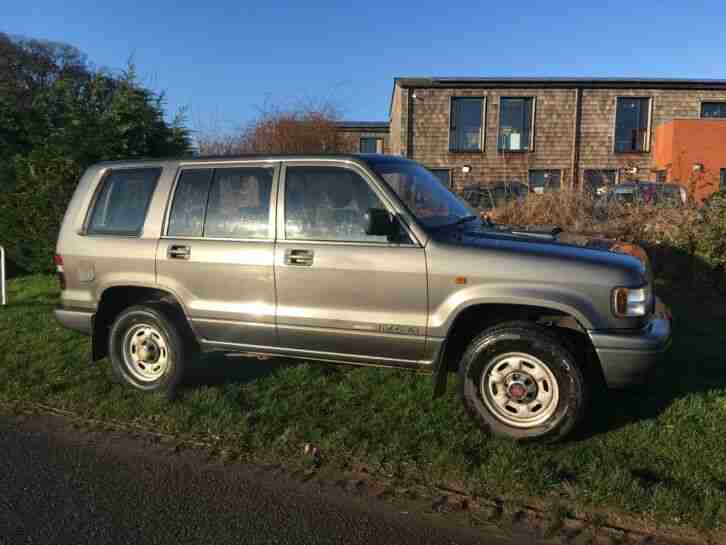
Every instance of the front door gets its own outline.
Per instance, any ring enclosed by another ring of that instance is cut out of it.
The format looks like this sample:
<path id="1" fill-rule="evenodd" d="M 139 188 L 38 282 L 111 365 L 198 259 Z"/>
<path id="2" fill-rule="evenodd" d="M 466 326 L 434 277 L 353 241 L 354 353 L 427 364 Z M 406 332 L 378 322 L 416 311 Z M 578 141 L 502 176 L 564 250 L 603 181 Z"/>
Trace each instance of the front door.
<path id="1" fill-rule="evenodd" d="M 275 252 L 278 335 L 282 349 L 302 355 L 310 353 L 323 357 L 385 364 L 410 363 L 423 358 L 427 320 L 427 281 L 424 249 L 405 232 L 395 241 L 365 234 L 365 214 L 369 208 L 386 208 L 383 195 L 362 169 L 340 165 L 300 163 L 284 167 L 284 181 L 279 192 L 277 242 Z"/>
<path id="2" fill-rule="evenodd" d="M 223 345 L 245 345 L 253 347 L 277 347 L 275 324 L 275 297 L 273 263 L 274 253 L 274 224 L 275 166 L 268 163 L 243 163 L 238 165 L 216 168 L 185 168 L 181 170 L 177 181 L 164 235 L 160 240 L 157 251 L 157 280 L 160 286 L 171 290 L 180 298 L 198 335 L 205 341 Z"/>

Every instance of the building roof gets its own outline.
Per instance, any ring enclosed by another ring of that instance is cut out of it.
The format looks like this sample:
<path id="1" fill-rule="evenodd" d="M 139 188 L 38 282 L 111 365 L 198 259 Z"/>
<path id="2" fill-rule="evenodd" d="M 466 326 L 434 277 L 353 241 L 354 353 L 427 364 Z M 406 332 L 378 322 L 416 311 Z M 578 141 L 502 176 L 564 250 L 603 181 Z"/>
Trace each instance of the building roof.
<path id="1" fill-rule="evenodd" d="M 392 111 L 393 97 L 396 86 L 404 88 L 517 88 L 561 88 L 642 89 L 679 89 L 702 90 L 726 90 L 726 80 L 701 78 L 696 79 L 619 77 L 599 77 L 589 78 L 567 77 L 394 77 L 394 84 L 389 105 L 389 119 Z"/>
<path id="2" fill-rule="evenodd" d="M 416 87 L 420 88 L 447 87 L 542 87 L 565 88 L 581 87 L 586 88 L 648 88 L 677 89 L 726 89 L 726 80 L 712 79 L 649 78 L 623 77 L 578 78 L 573 77 L 396 77 L 393 84 L 405 88 Z"/>
<path id="3" fill-rule="evenodd" d="M 389 121 L 355 121 L 345 120 L 336 122 L 335 125 L 341 129 L 358 130 L 383 131 L 389 131 Z"/>

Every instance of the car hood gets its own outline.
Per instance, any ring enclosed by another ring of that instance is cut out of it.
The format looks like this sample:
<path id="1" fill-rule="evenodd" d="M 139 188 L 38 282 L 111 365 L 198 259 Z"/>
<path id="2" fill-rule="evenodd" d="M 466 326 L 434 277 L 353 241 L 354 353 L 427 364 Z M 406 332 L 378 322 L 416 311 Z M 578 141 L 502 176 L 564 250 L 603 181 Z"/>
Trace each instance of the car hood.
<path id="1" fill-rule="evenodd" d="M 555 258 L 580 261 L 623 269 L 638 269 L 648 282 L 652 282 L 652 267 L 646 251 L 637 244 L 627 243 L 608 238 L 565 232 L 555 228 L 549 229 L 545 228 L 521 230 L 503 226 L 486 227 L 482 228 L 443 232 L 436 237 L 439 240 L 471 247 L 504 249 Z"/>

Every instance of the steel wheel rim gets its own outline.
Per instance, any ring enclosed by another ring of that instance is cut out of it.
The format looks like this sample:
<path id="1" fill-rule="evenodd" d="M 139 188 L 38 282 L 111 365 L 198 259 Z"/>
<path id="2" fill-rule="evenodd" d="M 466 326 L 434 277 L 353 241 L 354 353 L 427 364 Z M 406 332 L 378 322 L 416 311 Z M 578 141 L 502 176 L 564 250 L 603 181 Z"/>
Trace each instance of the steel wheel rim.
<path id="1" fill-rule="evenodd" d="M 547 365 L 531 354 L 512 352 L 495 357 L 485 366 L 480 385 L 482 399 L 489 410 L 500 420 L 510 426 L 521 428 L 530 428 L 540 425 L 549 419 L 555 412 L 559 401 L 559 388 L 555 376 Z"/>
<path id="2" fill-rule="evenodd" d="M 157 327 L 147 324 L 136 324 L 126 333 L 123 343 L 123 352 L 124 362 L 128 371 L 132 377 L 142 382 L 153 382 L 165 374 L 169 364 L 169 355 L 166 340 Z"/>

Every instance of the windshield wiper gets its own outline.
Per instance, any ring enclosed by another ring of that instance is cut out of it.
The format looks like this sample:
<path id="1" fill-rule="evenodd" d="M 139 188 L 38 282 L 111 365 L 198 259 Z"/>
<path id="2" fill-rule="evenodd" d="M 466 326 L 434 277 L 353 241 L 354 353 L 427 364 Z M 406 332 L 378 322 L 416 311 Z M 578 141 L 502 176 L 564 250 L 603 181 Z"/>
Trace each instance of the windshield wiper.
<path id="1" fill-rule="evenodd" d="M 434 229 L 438 229 L 449 228 L 453 227 L 478 219 L 478 216 L 474 215 L 470 215 L 462 217 L 451 223 L 438 226 L 434 227 Z"/>

